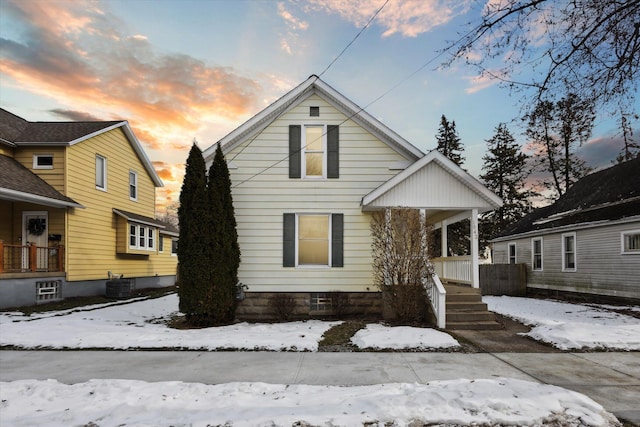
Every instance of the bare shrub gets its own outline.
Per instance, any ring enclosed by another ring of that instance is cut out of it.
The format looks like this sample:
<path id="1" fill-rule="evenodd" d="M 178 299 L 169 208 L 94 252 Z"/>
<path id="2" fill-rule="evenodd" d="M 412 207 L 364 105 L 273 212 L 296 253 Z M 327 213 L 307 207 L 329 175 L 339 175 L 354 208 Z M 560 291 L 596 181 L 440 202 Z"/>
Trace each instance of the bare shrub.
<path id="1" fill-rule="evenodd" d="M 293 296 L 289 294 L 280 293 L 276 293 L 269 298 L 269 306 L 271 310 L 277 319 L 281 321 L 286 321 L 291 320 L 296 305 L 295 300 Z"/>
<path id="2" fill-rule="evenodd" d="M 333 291 L 328 294 L 328 296 L 331 300 L 332 308 L 333 312 L 336 317 L 341 318 L 345 315 L 348 309 L 350 303 L 348 294 L 344 292 L 338 291 Z"/>
<path id="3" fill-rule="evenodd" d="M 429 260 L 427 246 L 428 236 L 430 229 L 418 210 L 412 209 L 389 209 L 373 213 L 371 226 L 374 284 L 382 291 L 384 303 L 392 310 L 397 320 L 403 322 L 421 321 L 425 316 L 425 301 L 427 297 L 424 287 L 424 282 L 433 272 L 433 267 Z"/>

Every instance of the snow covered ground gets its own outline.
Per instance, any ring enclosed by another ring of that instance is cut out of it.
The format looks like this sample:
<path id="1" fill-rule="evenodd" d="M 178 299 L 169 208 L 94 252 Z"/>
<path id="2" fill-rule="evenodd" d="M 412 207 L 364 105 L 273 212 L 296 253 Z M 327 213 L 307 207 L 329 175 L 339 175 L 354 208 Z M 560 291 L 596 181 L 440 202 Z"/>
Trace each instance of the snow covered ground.
<path id="1" fill-rule="evenodd" d="M 484 296 L 483 300 L 491 311 L 507 316 L 532 327 L 531 331 L 525 334 L 537 340 L 549 343 L 560 349 L 566 350 L 577 349 L 629 350 L 640 350 L 640 319 L 611 311 L 612 306 L 589 304 L 573 304 L 556 301 L 502 296 L 500 297 Z M 630 311 L 638 311 L 638 307 L 623 307 Z"/>
<path id="2" fill-rule="evenodd" d="M 489 380 L 465 380 L 435 381 L 425 384 L 388 384 L 346 387 L 299 385 L 278 385 L 262 383 L 232 383 L 211 385 L 177 382 L 150 383 L 130 380 L 94 380 L 69 386 L 53 380 L 45 381 L 25 380 L 0 384 L 0 423 L 4 426 L 205 426 L 213 425 L 236 426 L 350 426 L 485 425 L 619 426 L 616 418 L 586 396 L 558 387 L 514 379 L 498 378 Z"/>
<path id="3" fill-rule="evenodd" d="M 0 425 L 15 426 L 187 426 L 223 425 L 228 426 L 305 426 L 314 425 L 347 426 L 368 424 L 372 426 L 446 425 L 511 425 L 614 426 L 620 423 L 591 398 L 562 388 L 509 378 L 435 381 L 425 384 L 386 384 L 348 387 L 249 383 L 232 383 L 213 385 L 177 382 L 147 382 L 127 380 L 96 380 L 70 385 L 54 381 L 25 380 L 0 383 Z M 178 331 L 167 327 L 164 321 L 177 314 L 177 295 L 169 295 L 162 298 L 101 305 L 28 316 L 21 313 L 0 313 L 0 345 L 12 345 L 27 348 L 163 348 L 211 350 L 227 349 L 316 351 L 323 333 L 338 322 L 311 321 L 268 324 L 242 323 L 226 327 Z M 529 335 L 563 348 L 599 347 L 611 349 L 640 349 L 640 320 L 613 313 L 605 307 L 593 307 L 520 298 L 486 297 L 491 309 L 534 326 Z M 448 348 L 459 345 L 450 335 L 436 330 L 370 324 L 351 339 L 362 348 Z"/>

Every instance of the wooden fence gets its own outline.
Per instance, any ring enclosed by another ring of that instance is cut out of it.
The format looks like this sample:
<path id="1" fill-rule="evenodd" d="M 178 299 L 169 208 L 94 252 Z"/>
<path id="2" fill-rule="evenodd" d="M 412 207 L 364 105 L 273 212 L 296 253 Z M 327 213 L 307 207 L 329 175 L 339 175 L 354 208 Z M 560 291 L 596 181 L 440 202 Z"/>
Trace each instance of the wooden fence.
<path id="1" fill-rule="evenodd" d="M 497 295 L 522 296 L 526 296 L 526 264 L 481 264 L 479 270 L 480 289 L 483 295 Z"/>

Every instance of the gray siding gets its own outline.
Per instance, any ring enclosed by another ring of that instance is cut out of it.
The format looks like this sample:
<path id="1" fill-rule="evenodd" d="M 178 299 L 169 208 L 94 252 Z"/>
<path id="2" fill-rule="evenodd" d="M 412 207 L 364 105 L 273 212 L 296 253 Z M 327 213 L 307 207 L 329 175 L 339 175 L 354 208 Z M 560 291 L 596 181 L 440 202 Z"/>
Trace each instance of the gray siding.
<path id="1" fill-rule="evenodd" d="M 517 263 L 525 263 L 527 267 L 527 287 L 634 298 L 640 299 L 640 254 L 622 254 L 620 233 L 640 229 L 640 222 L 631 222 L 582 228 L 566 229 L 556 232 L 532 236 L 494 243 L 493 249 L 494 263 L 508 263 L 508 244 L 516 241 Z M 562 271 L 562 234 L 575 232 L 576 240 L 576 271 Z M 537 237 L 543 237 L 543 271 L 532 271 L 531 240 Z"/>

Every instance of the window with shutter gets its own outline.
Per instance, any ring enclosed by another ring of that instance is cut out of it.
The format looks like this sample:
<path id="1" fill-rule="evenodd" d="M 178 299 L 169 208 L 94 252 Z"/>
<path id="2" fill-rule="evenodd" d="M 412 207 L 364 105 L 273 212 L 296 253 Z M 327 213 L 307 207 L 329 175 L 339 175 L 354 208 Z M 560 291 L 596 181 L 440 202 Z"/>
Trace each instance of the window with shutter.
<path id="1" fill-rule="evenodd" d="M 285 213 L 283 217 L 283 267 L 292 267 L 327 266 L 334 267 L 343 267 L 343 214 L 301 214 Z"/>
<path id="2" fill-rule="evenodd" d="M 334 178 L 339 178 L 339 125 L 332 125 L 311 124 L 307 125 L 289 125 L 289 178 L 317 179 Z"/>

